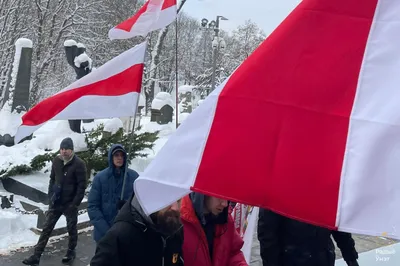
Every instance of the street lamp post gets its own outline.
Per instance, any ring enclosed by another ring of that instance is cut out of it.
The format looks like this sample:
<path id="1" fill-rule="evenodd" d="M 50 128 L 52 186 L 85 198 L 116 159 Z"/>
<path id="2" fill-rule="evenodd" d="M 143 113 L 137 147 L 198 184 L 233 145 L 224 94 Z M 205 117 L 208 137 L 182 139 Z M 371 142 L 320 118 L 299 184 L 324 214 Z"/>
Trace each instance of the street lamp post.
<path id="1" fill-rule="evenodd" d="M 220 49 L 224 49 L 226 45 L 224 40 L 223 39 L 219 37 L 219 28 L 220 20 L 228 20 L 228 19 L 222 16 L 217 16 L 215 21 L 211 21 L 209 24 L 207 19 L 203 18 L 201 22 L 202 27 L 205 29 L 208 23 L 208 28 L 214 30 L 215 34 L 212 42 L 213 56 L 213 60 L 212 79 L 211 83 L 212 83 L 210 92 L 214 90 L 215 89 L 216 81 L 216 72 L 217 60 L 220 50 Z"/>

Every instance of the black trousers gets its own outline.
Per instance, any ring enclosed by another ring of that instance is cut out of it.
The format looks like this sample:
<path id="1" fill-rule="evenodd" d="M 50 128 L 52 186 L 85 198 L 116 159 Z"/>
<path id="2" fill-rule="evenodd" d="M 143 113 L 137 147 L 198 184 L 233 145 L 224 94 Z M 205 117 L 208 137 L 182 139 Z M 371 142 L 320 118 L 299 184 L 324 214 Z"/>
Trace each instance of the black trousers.
<path id="1" fill-rule="evenodd" d="M 72 250 L 76 248 L 78 238 L 77 225 L 78 215 L 78 211 L 77 207 L 69 208 L 56 207 L 49 209 L 46 215 L 46 221 L 44 227 L 37 244 L 35 248 L 34 254 L 40 256 L 43 252 L 47 244 L 53 230 L 60 217 L 63 215 L 66 217 L 67 225 L 67 229 L 69 236 L 69 241 L 68 248 Z"/>

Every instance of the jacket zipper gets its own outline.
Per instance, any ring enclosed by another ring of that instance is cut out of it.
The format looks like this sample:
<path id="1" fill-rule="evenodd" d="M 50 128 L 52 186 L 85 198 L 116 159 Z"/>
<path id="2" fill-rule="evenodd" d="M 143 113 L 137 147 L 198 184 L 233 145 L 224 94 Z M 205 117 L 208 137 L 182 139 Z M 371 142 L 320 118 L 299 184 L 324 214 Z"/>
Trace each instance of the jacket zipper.
<path id="1" fill-rule="evenodd" d="M 166 241 L 162 236 L 161 238 L 163 242 L 163 248 L 162 255 L 163 253 L 162 260 L 162 266 L 164 266 L 164 259 L 165 255 Z"/>
<path id="2" fill-rule="evenodd" d="M 200 227 L 195 224 L 193 224 L 197 230 L 197 234 L 198 233 L 201 240 L 202 245 L 206 252 L 206 254 L 207 254 L 211 253 L 209 251 L 208 242 L 204 231 L 201 227 L 201 224 Z M 207 256 L 209 263 L 209 265 L 212 265 L 212 261 L 210 257 L 208 256 Z"/>

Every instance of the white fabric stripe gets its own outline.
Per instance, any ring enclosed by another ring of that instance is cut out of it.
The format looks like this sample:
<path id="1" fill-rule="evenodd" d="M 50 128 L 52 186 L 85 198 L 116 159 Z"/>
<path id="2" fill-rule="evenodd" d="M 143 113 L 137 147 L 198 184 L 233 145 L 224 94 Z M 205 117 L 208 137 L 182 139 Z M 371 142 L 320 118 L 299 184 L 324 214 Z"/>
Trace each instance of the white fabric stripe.
<path id="1" fill-rule="evenodd" d="M 140 94 L 132 92 L 127 94 L 118 96 L 84 96 L 73 102 L 57 115 L 50 120 L 96 119 L 105 118 L 109 118 L 129 116 L 135 115 L 136 111 L 137 100 Z M 18 130 L 15 136 L 15 143 L 17 143 L 24 138 L 28 136 L 43 125 L 43 124 L 32 126 L 21 125 Z"/>
<path id="2" fill-rule="evenodd" d="M 356 97 L 352 112 L 343 173 L 341 179 L 341 185 L 338 226 L 340 230 L 363 234 L 376 235 L 384 235 L 395 238 L 400 238 L 400 117 L 400 1 L 392 0 L 379 0 L 365 54 Z"/>
<path id="3" fill-rule="evenodd" d="M 170 7 L 160 11 L 159 10 L 153 11 L 147 11 L 140 16 L 131 29 L 131 31 L 129 32 L 116 28 L 111 29 L 109 32 L 109 37 L 111 40 L 118 39 L 125 39 L 132 38 L 136 36 L 141 36 L 145 37 L 149 32 L 157 30 L 165 27 L 170 24 L 176 19 L 177 11 L 177 5 Z"/>
<path id="4" fill-rule="evenodd" d="M 56 94 L 58 94 L 69 90 L 74 89 L 97 82 L 101 80 L 104 80 L 116 75 L 131 67 L 135 65 L 144 63 L 144 59 L 147 43 L 143 42 L 117 56 L 98 68 L 87 75 L 76 81 L 67 87 Z"/>
<path id="5" fill-rule="evenodd" d="M 214 117 L 219 95 L 228 80 L 227 78 L 222 85 L 216 88 L 194 112 L 183 122 L 175 133 L 169 139 L 154 159 L 145 170 L 143 174 L 135 181 L 134 186 L 135 193 L 144 211 L 148 215 L 161 209 L 169 205 L 190 192 L 190 188 L 194 183 L 206 143 Z"/>

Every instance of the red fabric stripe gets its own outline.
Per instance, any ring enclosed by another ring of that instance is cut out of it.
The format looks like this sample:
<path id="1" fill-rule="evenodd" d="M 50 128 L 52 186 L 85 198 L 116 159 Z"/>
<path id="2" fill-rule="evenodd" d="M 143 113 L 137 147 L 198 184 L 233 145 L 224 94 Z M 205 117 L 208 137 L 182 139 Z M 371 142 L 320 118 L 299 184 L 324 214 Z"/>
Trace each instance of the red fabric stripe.
<path id="1" fill-rule="evenodd" d="M 65 109 L 69 105 L 73 102 L 84 96 L 94 95 L 101 96 L 118 96 L 133 92 L 140 93 L 142 80 L 143 64 L 136 64 L 122 72 L 119 73 L 109 78 L 84 86 L 57 94 L 44 100 L 35 106 L 22 117 L 23 125 L 29 126 L 33 126 L 41 124 L 49 120 Z"/>
<path id="2" fill-rule="evenodd" d="M 176 0 L 164 0 L 161 10 L 163 10 L 176 5 Z"/>
<path id="3" fill-rule="evenodd" d="M 147 6 L 148 8 L 149 1 L 147 1 L 142 7 L 135 15 L 119 24 L 115 28 L 129 32 L 130 32 L 133 26 L 137 21 L 141 15 L 147 11 Z"/>
<path id="4" fill-rule="evenodd" d="M 299 6 L 263 44 L 244 63 L 230 79 L 220 95 L 214 119 L 193 189 L 196 191 L 252 205 L 265 207 L 285 215 L 326 227 L 335 228 L 340 179 L 349 124 L 349 120 L 356 91 L 359 73 L 377 1 L 371 0 L 360 1 L 356 0 L 304 0 Z"/>

